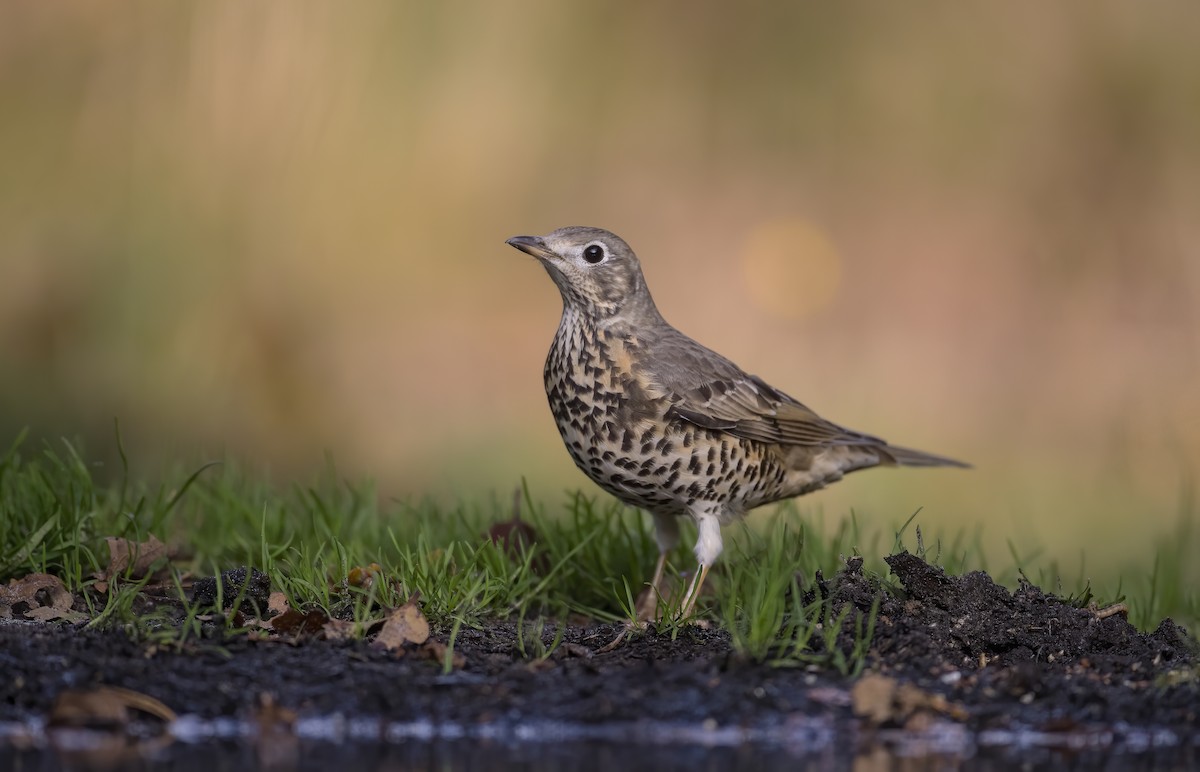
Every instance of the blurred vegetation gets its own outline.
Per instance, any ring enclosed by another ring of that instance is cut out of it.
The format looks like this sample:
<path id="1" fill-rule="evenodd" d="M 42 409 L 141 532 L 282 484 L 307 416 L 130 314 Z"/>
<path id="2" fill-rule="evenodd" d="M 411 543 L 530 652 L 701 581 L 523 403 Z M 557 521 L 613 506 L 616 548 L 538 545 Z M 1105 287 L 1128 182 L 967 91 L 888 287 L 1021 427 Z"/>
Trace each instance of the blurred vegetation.
<path id="1" fill-rule="evenodd" d="M 112 421 L 119 416 L 130 453 L 141 464 L 233 452 L 288 480 L 320 466 L 327 450 L 351 473 L 376 476 L 385 495 L 450 497 L 507 489 L 524 474 L 540 493 L 585 484 L 562 451 L 541 395 L 540 364 L 557 318 L 558 296 L 534 263 L 502 245 L 505 237 L 572 224 L 603 225 L 625 236 L 641 254 L 661 309 L 678 326 L 841 423 L 977 463 L 975 472 L 858 475 L 805 504 L 891 523 L 923 505 L 925 523 L 984 530 L 989 555 L 1007 555 L 1006 541 L 1105 567 L 1146 556 L 1177 522 L 1200 469 L 1200 217 L 1200 49 L 1193 40 L 1200 9 L 1188 2 L 899 6 L 890 4 L 556 3 L 86 3 L 4 3 L 0 49 L 0 435 L 83 436 L 91 457 L 115 461 Z"/>
<path id="2" fill-rule="evenodd" d="M 549 654 L 541 644 L 548 615 L 560 632 L 572 613 L 610 622 L 636 618 L 636 597 L 652 573 L 658 550 L 647 519 L 617 502 L 576 493 L 549 511 L 531 498 L 527 487 L 512 502 L 381 503 L 372 484 L 346 482 L 333 465 L 304 483 L 278 491 L 227 459 L 149 483 L 125 467 L 118 482 L 103 487 L 94 481 L 87 458 L 68 442 L 27 448 L 19 437 L 0 457 L 0 590 L 0 614 L 15 604 L 29 609 L 33 595 L 20 587 L 50 573 L 81 598 L 93 626 L 116 625 L 133 634 L 176 645 L 202 631 L 199 617 L 206 609 L 200 582 L 234 566 L 260 571 L 292 607 L 354 622 L 359 636 L 391 610 L 418 596 L 424 613 L 453 639 L 460 627 L 511 618 L 532 623 L 518 644 L 527 658 Z M 1031 578 L 1072 605 L 1093 608 L 1124 600 L 1130 621 L 1146 632 L 1169 616 L 1194 632 L 1200 617 L 1200 591 L 1181 580 L 1192 555 L 1183 527 L 1149 559 L 1123 574 L 1110 571 L 1104 584 L 1062 575 L 1056 565 L 1035 555 L 1013 555 L 1005 564 L 989 566 L 981 544 L 960 531 L 924 538 L 916 517 L 863 532 L 854 516 L 827 523 L 786 505 L 753 527 L 729 526 L 726 553 L 715 566 L 697 609 L 697 617 L 717 620 L 729 632 L 735 649 L 760 660 L 829 666 L 845 674 L 860 672 L 873 635 L 877 605 L 867 615 L 838 607 L 825 584 L 854 556 L 872 586 L 900 589 L 884 557 L 906 550 L 957 575 L 982 568 L 1011 588 Z M 694 570 L 695 528 L 687 524 L 682 542 L 669 553 L 657 630 L 676 635 L 689 623 L 681 615 L 685 592 Z"/>

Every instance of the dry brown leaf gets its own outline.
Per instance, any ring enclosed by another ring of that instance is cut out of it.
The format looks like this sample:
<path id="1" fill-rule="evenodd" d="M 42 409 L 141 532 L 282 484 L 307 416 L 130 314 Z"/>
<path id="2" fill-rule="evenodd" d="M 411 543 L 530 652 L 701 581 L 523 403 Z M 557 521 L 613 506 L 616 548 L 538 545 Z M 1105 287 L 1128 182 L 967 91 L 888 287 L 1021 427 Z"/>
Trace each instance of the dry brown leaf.
<path id="1" fill-rule="evenodd" d="M 306 613 L 290 608 L 283 613 L 272 618 L 269 623 L 272 629 L 282 634 L 297 635 L 314 635 L 322 630 L 329 619 L 322 611 L 314 610 Z"/>
<path id="2" fill-rule="evenodd" d="M 0 586 L 0 603 L 10 606 L 23 602 L 41 606 L 36 596 L 41 590 L 46 590 L 52 605 L 59 606 L 65 605 L 69 606 L 73 600 L 71 595 L 59 578 L 49 574 L 41 573 L 33 573 L 20 578 L 11 579 L 7 586 Z"/>
<path id="3" fill-rule="evenodd" d="M 353 621 L 330 618 L 324 625 L 322 629 L 322 635 L 326 640 L 337 641 L 353 640 L 356 636 L 356 626 Z"/>
<path id="4" fill-rule="evenodd" d="M 266 616 L 250 620 L 249 627 L 269 631 L 274 629 L 272 621 L 291 610 L 284 592 L 274 591 L 268 597 L 268 608 Z"/>
<path id="5" fill-rule="evenodd" d="M 449 647 L 444 643 L 435 639 L 428 639 L 421 649 L 434 660 L 440 664 L 445 662 L 447 652 Z M 459 651 L 454 650 L 451 655 L 451 664 L 453 668 L 460 669 L 465 666 L 466 662 L 465 658 Z"/>
<path id="6" fill-rule="evenodd" d="M 124 538 L 108 537 L 106 541 L 110 555 L 109 565 L 98 578 L 105 580 L 128 572 L 131 579 L 139 579 L 148 575 L 158 562 L 168 558 L 168 547 L 156 537 L 151 534 L 147 541 L 139 543 Z"/>
<path id="7" fill-rule="evenodd" d="M 430 630 L 428 622 L 415 601 L 411 601 L 392 611 L 372 645 L 393 651 L 407 643 L 424 644 L 429 638 Z"/>
<path id="8" fill-rule="evenodd" d="M 36 573 L 10 580 L 7 586 L 0 586 L 0 618 L 11 619 L 13 615 L 13 607 L 19 604 L 25 604 L 28 608 L 23 612 L 26 618 L 41 621 L 49 621 L 63 619 L 72 622 L 80 622 L 86 620 L 87 616 L 72 609 L 74 598 L 59 578 L 46 573 Z"/>
<path id="9" fill-rule="evenodd" d="M 39 607 L 28 610 L 25 615 L 32 620 L 46 622 L 62 620 L 72 624 L 78 624 L 88 620 L 88 614 L 70 609 L 64 609 L 56 607 Z"/>

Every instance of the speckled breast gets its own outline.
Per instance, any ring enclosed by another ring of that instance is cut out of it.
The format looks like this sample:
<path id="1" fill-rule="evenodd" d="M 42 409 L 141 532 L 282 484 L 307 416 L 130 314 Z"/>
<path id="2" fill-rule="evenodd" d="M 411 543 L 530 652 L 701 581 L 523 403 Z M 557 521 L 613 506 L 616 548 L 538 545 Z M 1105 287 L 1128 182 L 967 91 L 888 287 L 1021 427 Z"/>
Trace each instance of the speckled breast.
<path id="1" fill-rule="evenodd" d="M 576 465 L 603 489 L 630 505 L 665 514 L 683 514 L 695 506 L 723 510 L 724 520 L 778 498 L 784 474 L 775 451 L 768 446 L 697 427 L 666 414 L 672 403 L 667 396 L 657 396 L 637 370 L 637 355 L 629 341 L 598 330 L 573 314 L 565 314 L 545 363 L 544 376 L 548 401 L 563 440 Z"/>

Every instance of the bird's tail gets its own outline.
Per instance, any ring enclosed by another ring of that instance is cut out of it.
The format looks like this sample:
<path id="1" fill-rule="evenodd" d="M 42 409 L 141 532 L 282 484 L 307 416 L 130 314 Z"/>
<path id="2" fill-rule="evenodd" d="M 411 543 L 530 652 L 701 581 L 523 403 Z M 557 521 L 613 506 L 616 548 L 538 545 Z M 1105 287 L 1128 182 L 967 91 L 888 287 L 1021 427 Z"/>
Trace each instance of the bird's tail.
<path id="1" fill-rule="evenodd" d="M 971 468 L 970 464 L 946 457 L 908 448 L 891 445 L 884 445 L 877 448 L 881 463 L 915 467 L 948 467 Z"/>

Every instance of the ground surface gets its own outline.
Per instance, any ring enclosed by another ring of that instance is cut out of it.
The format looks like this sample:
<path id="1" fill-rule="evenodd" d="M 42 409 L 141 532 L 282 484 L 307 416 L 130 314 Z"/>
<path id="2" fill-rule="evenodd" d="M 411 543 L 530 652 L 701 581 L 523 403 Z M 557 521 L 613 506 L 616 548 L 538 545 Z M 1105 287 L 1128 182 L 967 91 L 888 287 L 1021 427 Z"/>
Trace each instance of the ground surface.
<path id="1" fill-rule="evenodd" d="M 684 628 L 675 639 L 649 631 L 606 653 L 599 650 L 619 632 L 616 625 L 573 626 L 544 662 L 521 656 L 516 628 L 511 622 L 460 631 L 455 648 L 462 659 L 448 675 L 426 648 L 386 652 L 361 642 L 250 640 L 246 638 L 188 644 L 182 650 L 149 648 L 118 633 L 18 622 L 0 624 L 0 722 L 48 716 L 64 692 L 100 686 L 121 687 L 154 698 L 179 714 L 262 720 L 264 697 L 289 717 L 339 714 L 462 725 L 563 722 L 593 725 L 682 724 L 705 729 L 750 728 L 781 738 L 814 716 L 856 736 L 898 728 L 915 731 L 948 723 L 971 731 L 1020 730 L 1081 735 L 1104 733 L 1106 744 L 1121 744 L 1123 737 L 1156 729 L 1193 755 L 1200 735 L 1200 682 L 1196 642 L 1169 620 L 1149 634 L 1138 633 L 1120 614 L 1099 619 L 1094 610 L 1078 609 L 1029 585 L 1010 593 L 979 572 L 955 578 L 904 552 L 887 560 L 905 591 L 886 595 L 880 605 L 867 678 L 857 681 L 830 672 L 749 662 L 734 655 L 725 632 Z M 879 588 L 853 568 L 823 583 L 836 608 L 847 603 L 862 613 L 870 610 Z"/>

